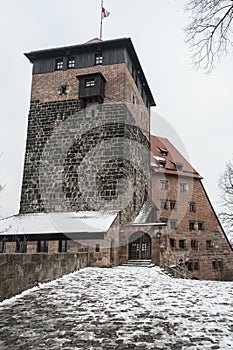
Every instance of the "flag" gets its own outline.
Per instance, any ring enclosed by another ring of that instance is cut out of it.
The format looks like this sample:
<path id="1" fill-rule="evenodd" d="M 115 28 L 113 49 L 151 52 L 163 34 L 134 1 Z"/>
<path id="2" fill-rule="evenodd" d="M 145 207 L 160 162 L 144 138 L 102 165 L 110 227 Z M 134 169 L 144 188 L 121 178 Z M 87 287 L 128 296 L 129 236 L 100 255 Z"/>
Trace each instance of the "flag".
<path id="1" fill-rule="evenodd" d="M 109 13 L 103 6 L 102 9 L 102 19 L 107 17 L 110 15 L 110 11 Z"/>

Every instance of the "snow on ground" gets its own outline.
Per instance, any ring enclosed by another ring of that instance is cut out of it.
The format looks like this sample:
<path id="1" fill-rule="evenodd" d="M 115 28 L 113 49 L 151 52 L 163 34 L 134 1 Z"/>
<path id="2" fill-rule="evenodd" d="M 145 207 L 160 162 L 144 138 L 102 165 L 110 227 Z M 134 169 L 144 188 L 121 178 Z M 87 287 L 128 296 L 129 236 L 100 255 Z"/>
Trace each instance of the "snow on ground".
<path id="1" fill-rule="evenodd" d="M 159 268 L 127 267 L 118 267 L 110 269 L 87 268 L 57 280 L 40 286 L 15 297 L 0 303 L 0 350 L 6 350 L 69 349 L 82 350 L 122 349 L 181 350 L 233 349 L 233 283 L 173 279 L 163 274 Z"/>

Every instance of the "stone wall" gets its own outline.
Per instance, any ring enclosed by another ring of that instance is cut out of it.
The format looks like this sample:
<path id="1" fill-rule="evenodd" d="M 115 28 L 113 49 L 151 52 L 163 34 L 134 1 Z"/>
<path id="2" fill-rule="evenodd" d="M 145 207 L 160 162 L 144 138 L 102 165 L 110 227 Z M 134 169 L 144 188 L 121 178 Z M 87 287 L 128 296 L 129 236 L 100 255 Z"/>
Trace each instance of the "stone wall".
<path id="1" fill-rule="evenodd" d="M 131 220 L 139 211 L 143 203 L 145 192 L 145 187 L 150 184 L 149 150 L 150 146 L 147 136 L 137 124 L 136 112 L 129 109 L 126 104 L 111 104 L 95 105 L 91 108 L 81 109 L 77 100 L 46 103 L 32 102 L 29 115 L 27 143 L 20 208 L 20 214 L 40 212 L 45 212 L 91 210 L 123 210 L 123 216 L 126 222 Z"/>
<path id="2" fill-rule="evenodd" d="M 18 294 L 27 289 L 31 288 L 39 283 L 53 280 L 67 274 L 88 266 L 88 253 L 69 254 L 65 253 L 61 253 L 59 254 L 0 254 L 0 268 L 1 272 L 0 277 L 0 301 L 11 297 Z"/>

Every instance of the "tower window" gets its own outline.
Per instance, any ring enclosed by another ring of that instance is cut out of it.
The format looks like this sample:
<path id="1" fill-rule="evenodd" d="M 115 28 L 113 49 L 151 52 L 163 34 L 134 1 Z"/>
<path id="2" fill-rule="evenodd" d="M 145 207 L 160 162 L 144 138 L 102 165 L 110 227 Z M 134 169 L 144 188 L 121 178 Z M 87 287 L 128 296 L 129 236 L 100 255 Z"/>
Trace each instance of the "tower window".
<path id="1" fill-rule="evenodd" d="M 68 60 L 68 66 L 69 70 L 70 68 L 74 68 L 75 66 L 75 61 L 74 57 L 69 57 Z"/>
<path id="2" fill-rule="evenodd" d="M 56 59 L 56 70 L 62 70 L 63 68 L 63 58 L 58 58 L 60 59 Z"/>
<path id="3" fill-rule="evenodd" d="M 67 85 L 62 85 L 60 88 L 59 94 L 62 95 L 66 95 L 67 93 Z"/>
<path id="4" fill-rule="evenodd" d="M 103 63 L 103 57 L 102 53 L 98 53 L 96 54 L 95 55 L 95 65 L 99 65 Z"/>
<path id="5" fill-rule="evenodd" d="M 86 78 L 85 81 L 85 87 L 91 87 L 95 86 L 95 79 L 93 78 Z"/>

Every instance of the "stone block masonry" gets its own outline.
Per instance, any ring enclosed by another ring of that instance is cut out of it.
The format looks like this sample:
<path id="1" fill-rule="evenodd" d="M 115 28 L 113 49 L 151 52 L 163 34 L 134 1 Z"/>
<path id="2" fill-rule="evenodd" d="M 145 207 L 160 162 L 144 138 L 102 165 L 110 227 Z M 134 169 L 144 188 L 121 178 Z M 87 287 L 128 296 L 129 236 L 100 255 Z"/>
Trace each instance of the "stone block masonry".
<path id="1" fill-rule="evenodd" d="M 39 283 L 51 281 L 64 275 L 78 270 L 87 267 L 88 263 L 88 253 L 79 253 L 73 254 L 61 253 L 59 254 L 0 254 L 0 267 L 1 271 L 0 278 L 0 301 L 11 297 L 18 294 L 27 289 L 31 288 Z"/>
<path id="2" fill-rule="evenodd" d="M 40 212 L 91 210 L 123 210 L 123 220 L 127 222 L 138 213 L 143 203 L 146 185 L 150 184 L 149 152 L 150 145 L 147 137 L 137 125 L 137 111 L 133 111 L 124 103 L 94 105 L 85 109 L 81 109 L 79 100 L 69 100 L 45 103 L 32 102 L 29 115 L 27 145 L 26 150 L 20 210 L 20 214 Z"/>

